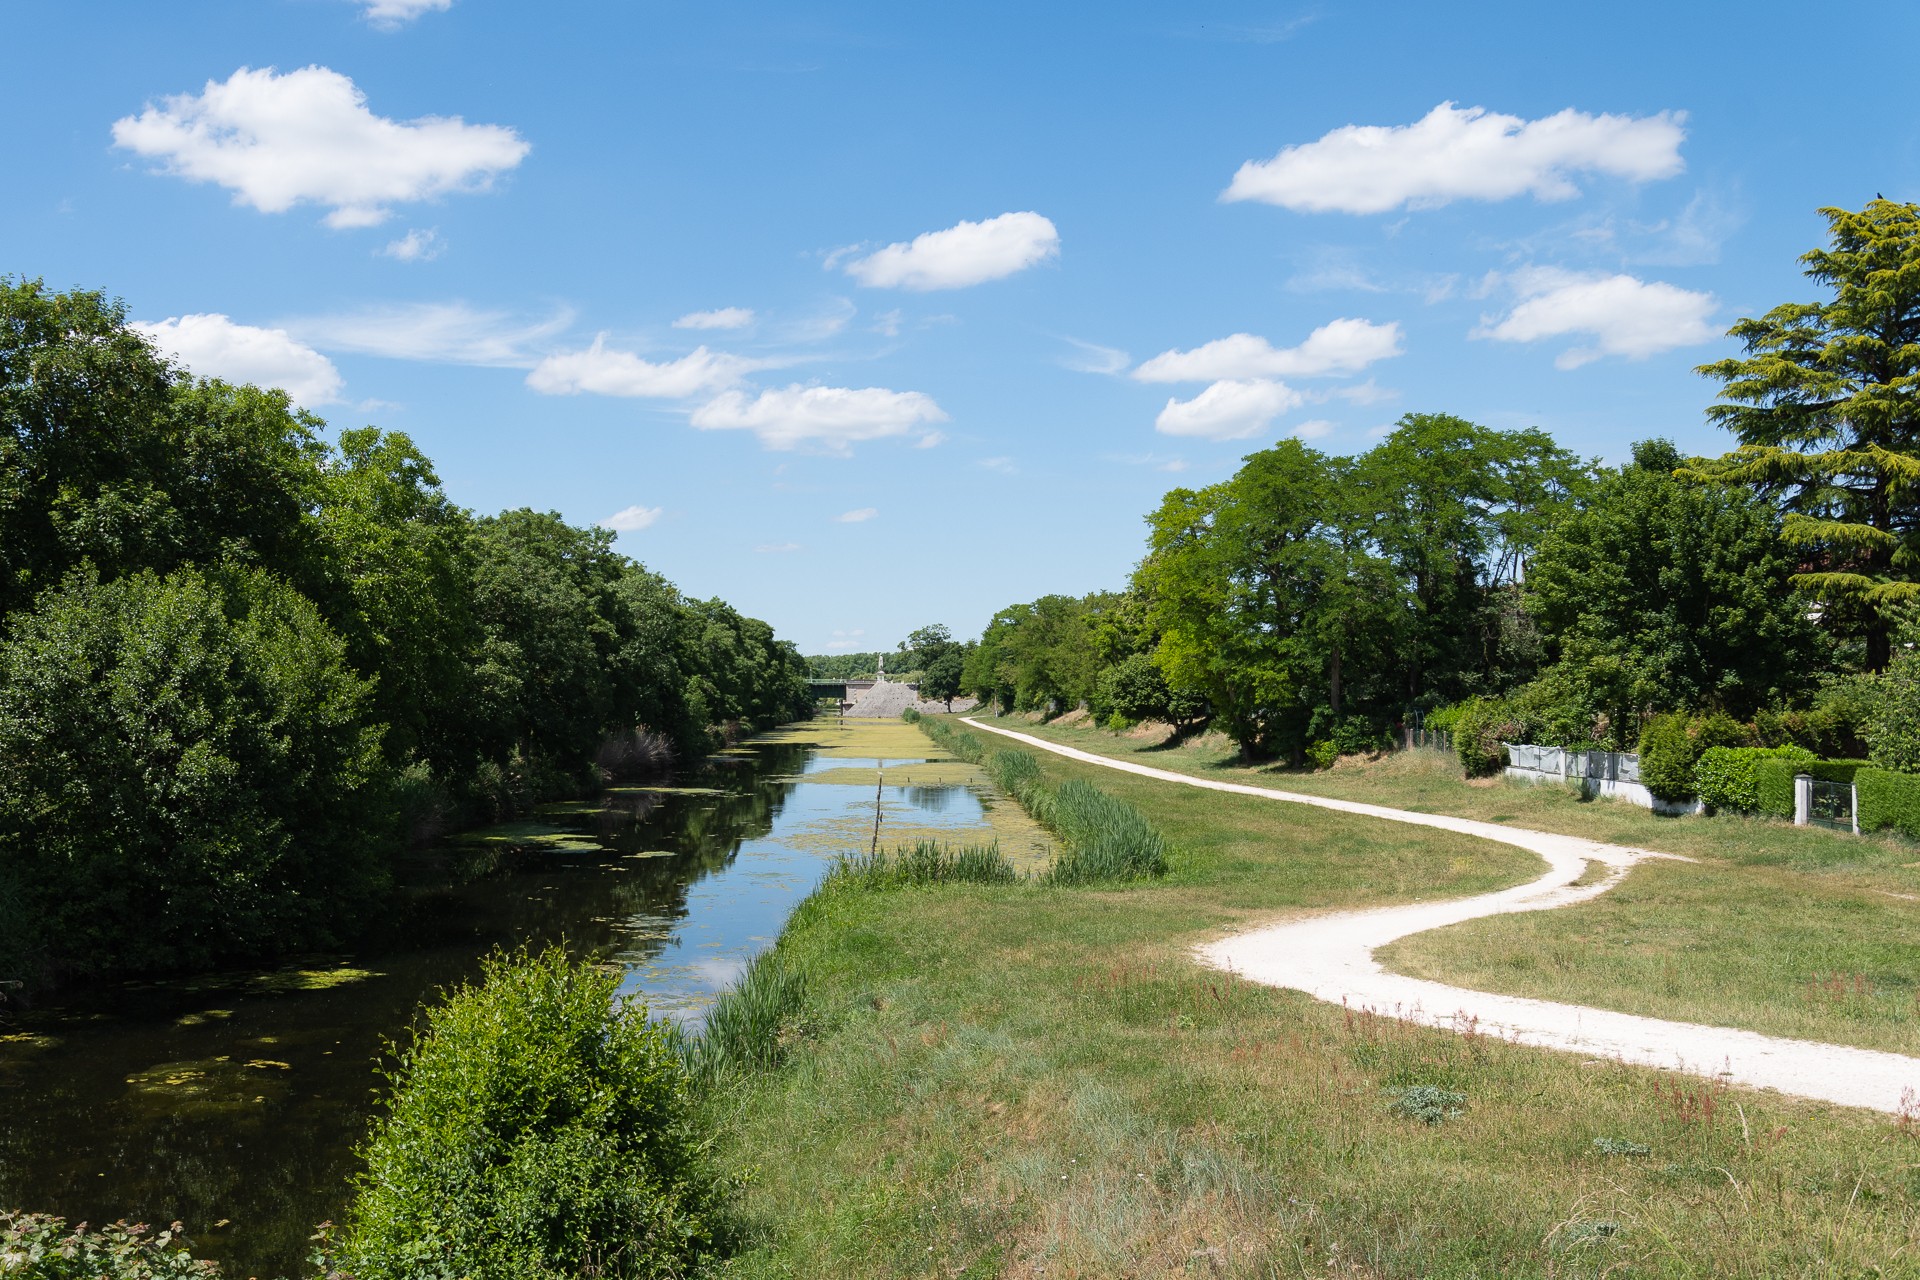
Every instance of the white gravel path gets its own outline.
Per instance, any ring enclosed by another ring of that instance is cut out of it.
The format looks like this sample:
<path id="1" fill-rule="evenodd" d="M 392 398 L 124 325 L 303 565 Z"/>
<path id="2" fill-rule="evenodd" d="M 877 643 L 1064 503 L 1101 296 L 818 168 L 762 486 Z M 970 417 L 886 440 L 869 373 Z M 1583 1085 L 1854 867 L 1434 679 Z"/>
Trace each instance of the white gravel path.
<path id="1" fill-rule="evenodd" d="M 1490 823 L 1199 778 L 1085 752 L 969 719 L 964 723 L 1069 758 L 1163 781 L 1458 832 L 1524 848 L 1544 858 L 1550 869 L 1535 882 L 1471 898 L 1321 915 L 1249 931 L 1196 949 L 1202 961 L 1264 984 L 1304 991 L 1318 998 L 1445 1029 L 1475 1029 L 1513 1042 L 1680 1071 L 1848 1106 L 1898 1113 L 1920 1110 L 1920 1058 L 1640 1016 L 1569 1004 L 1479 992 L 1386 972 L 1373 958 L 1373 950 L 1408 935 L 1488 915 L 1549 909 L 1588 900 L 1615 886 L 1633 863 L 1666 854 Z M 1593 884 L 1575 886 L 1590 861 L 1606 865 L 1611 873 Z"/>

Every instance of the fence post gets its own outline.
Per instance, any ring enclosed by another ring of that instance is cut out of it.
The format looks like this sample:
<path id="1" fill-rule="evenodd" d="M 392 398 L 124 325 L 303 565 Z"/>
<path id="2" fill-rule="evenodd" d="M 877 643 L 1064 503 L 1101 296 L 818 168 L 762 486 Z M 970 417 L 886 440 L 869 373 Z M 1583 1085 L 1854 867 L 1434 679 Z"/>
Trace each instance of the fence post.
<path id="1" fill-rule="evenodd" d="M 1813 775 L 1803 773 L 1794 775 L 1794 825 L 1809 825 L 1811 815 Z"/>
<path id="2" fill-rule="evenodd" d="M 1858 792 L 1856 783 L 1850 783 L 1851 802 L 1850 807 L 1851 833 L 1856 836 L 1860 835 Z"/>

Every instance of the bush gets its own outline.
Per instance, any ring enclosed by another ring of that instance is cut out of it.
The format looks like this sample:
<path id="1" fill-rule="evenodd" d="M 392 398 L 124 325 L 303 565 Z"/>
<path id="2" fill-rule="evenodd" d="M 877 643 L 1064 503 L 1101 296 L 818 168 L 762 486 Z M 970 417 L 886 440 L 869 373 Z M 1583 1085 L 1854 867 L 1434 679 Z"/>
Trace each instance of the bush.
<path id="1" fill-rule="evenodd" d="M 1455 703 L 1435 708 L 1424 715 L 1419 726 L 1425 730 L 1450 733 L 1454 731 L 1466 707 L 1466 703 Z"/>
<path id="2" fill-rule="evenodd" d="M 1891 830 L 1913 839 L 1920 839 L 1920 777 L 1872 766 L 1858 768 L 1852 780 L 1856 788 L 1856 815 L 1861 830 Z"/>
<path id="3" fill-rule="evenodd" d="M 179 1222 L 154 1235 L 146 1225 L 117 1222 L 95 1231 L 83 1223 L 69 1229 L 64 1219 L 50 1215 L 0 1211 L 0 1274 L 19 1280 L 198 1280 L 219 1275 L 214 1262 L 192 1259 Z"/>
<path id="4" fill-rule="evenodd" d="M 1099 678 L 1093 703 L 1096 709 L 1131 721 L 1172 719 L 1169 708 L 1172 695 L 1162 671 L 1148 654 L 1133 654 L 1108 667 Z"/>
<path id="5" fill-rule="evenodd" d="M 1656 798 L 1680 804 L 1695 797 L 1694 775 L 1695 745 L 1683 716 L 1670 714 L 1653 717 L 1643 732 L 1639 744 L 1639 764 L 1641 781 Z"/>
<path id="6" fill-rule="evenodd" d="M 1499 772 L 1508 761 L 1502 739 L 1511 727 L 1503 705 L 1491 699 L 1475 698 L 1461 705 L 1455 723 L 1454 734 L 1455 750 L 1468 777 L 1486 776 Z"/>
<path id="7" fill-rule="evenodd" d="M 1341 753 L 1334 740 L 1324 739 L 1309 744 L 1304 751 L 1307 762 L 1317 769 L 1328 769 L 1335 763 Z"/>
<path id="8" fill-rule="evenodd" d="M 1794 815 L 1796 802 L 1794 777 L 1805 770 L 1806 761 L 1782 756 L 1759 760 L 1754 767 L 1755 785 L 1755 812 L 1791 819 Z"/>
<path id="9" fill-rule="evenodd" d="M 1800 747 L 1766 748 L 1713 746 L 1702 752 L 1695 763 L 1693 773 L 1696 792 L 1702 803 L 1713 809 L 1749 813 L 1761 811 L 1757 766 L 1764 760 L 1778 759 L 1801 763 L 1813 761 L 1813 753 Z"/>
<path id="10" fill-rule="evenodd" d="M 1468 1100 L 1466 1094 L 1429 1085 L 1415 1085 L 1404 1088 L 1389 1106 L 1391 1113 L 1405 1118 L 1414 1119 L 1431 1126 L 1440 1124 L 1444 1120 L 1460 1116 Z"/>
<path id="11" fill-rule="evenodd" d="M 689 1078 L 668 1027 L 618 999 L 619 976 L 553 950 L 495 956 L 485 963 L 482 983 L 457 988 L 432 1010 L 393 1070 L 388 1113 L 371 1133 L 336 1263 L 361 1280 L 416 1280 L 424 1276 L 460 1276 L 480 1280 L 559 1280 L 563 1277 L 679 1277 L 720 1253 L 726 1184 L 711 1171 L 706 1147 L 692 1129 Z"/>

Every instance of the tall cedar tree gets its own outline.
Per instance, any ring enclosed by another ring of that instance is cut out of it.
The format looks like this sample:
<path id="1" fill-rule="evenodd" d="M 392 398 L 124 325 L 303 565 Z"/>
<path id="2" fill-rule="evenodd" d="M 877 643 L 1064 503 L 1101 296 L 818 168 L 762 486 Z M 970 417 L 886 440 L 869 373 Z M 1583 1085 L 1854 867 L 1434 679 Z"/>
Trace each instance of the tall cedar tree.
<path id="1" fill-rule="evenodd" d="M 1863 637 L 1867 666 L 1877 671 L 1888 663 L 1894 610 L 1920 597 L 1920 502 L 1920 401 L 1920 206 L 1877 199 L 1859 213 L 1826 207 L 1831 245 L 1803 255 L 1806 276 L 1833 290 L 1830 301 L 1782 304 L 1758 319 L 1743 319 L 1729 331 L 1743 343 L 1747 355 L 1703 365 L 1698 371 L 1723 383 L 1722 399 L 1707 414 L 1739 437 L 1741 447 L 1698 473 L 1752 486 L 1784 509 L 1782 535 L 1804 558 L 1795 584 L 1822 602 L 1825 621 L 1839 633 Z"/>

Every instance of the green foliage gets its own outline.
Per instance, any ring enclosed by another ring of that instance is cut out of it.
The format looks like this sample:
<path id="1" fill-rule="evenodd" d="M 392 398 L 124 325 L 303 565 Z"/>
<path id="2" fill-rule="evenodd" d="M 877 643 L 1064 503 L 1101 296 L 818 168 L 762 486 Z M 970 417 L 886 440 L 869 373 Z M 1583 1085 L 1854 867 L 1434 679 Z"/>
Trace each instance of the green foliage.
<path id="1" fill-rule="evenodd" d="M 1603 1136 L 1595 1138 L 1592 1144 L 1593 1148 L 1603 1156 L 1616 1157 L 1644 1157 L 1651 1154 L 1651 1147 L 1646 1144 L 1624 1139 Z"/>
<path id="2" fill-rule="evenodd" d="M 1856 817 L 1862 831 L 1891 830 L 1912 839 L 1920 839 L 1920 776 L 1889 770 L 1875 766 L 1859 767 L 1852 778 L 1856 791 Z"/>
<path id="3" fill-rule="evenodd" d="M 1434 708 L 1425 714 L 1419 726 L 1431 731 L 1451 733 L 1455 731 L 1468 704 L 1463 702 L 1457 702 Z"/>
<path id="4" fill-rule="evenodd" d="M 69 1227 L 64 1219 L 51 1215 L 0 1211 L 0 1273 L 14 1280 L 194 1280 L 219 1275 L 214 1262 L 193 1259 L 179 1222 L 155 1234 L 144 1224 L 114 1223 L 96 1230 L 83 1223 Z"/>
<path id="5" fill-rule="evenodd" d="M 1414 1085 L 1403 1088 L 1390 1104 L 1388 1109 L 1392 1114 L 1433 1126 L 1464 1114 L 1464 1108 L 1468 1100 L 1465 1093 L 1429 1085 Z"/>
<path id="6" fill-rule="evenodd" d="M 708 1085 L 730 1075 L 778 1067 L 787 1049 L 786 1036 L 804 1010 L 807 984 L 803 972 L 784 963 L 777 951 L 765 951 L 754 957 L 734 984 L 719 995 L 709 1009 L 699 1036 L 682 1041 L 683 1055 L 695 1077 Z"/>
<path id="7" fill-rule="evenodd" d="M 343 644 L 303 596 L 259 570 L 181 570 L 162 578 L 148 571 L 105 582 L 77 574 L 28 612 L 13 614 L 0 653 L 0 811 L 7 863 L 44 949 L 65 967 L 93 971 L 199 965 L 332 942 L 386 882 L 382 856 L 391 839 L 376 729 L 363 721 L 369 684 L 346 666 Z"/>
<path id="8" fill-rule="evenodd" d="M 1340 752 L 1335 742 L 1329 739 L 1324 739 L 1310 742 L 1304 752 L 1307 762 L 1317 769 L 1328 769 L 1338 760 Z"/>
<path id="9" fill-rule="evenodd" d="M 1638 744 L 1640 780 L 1657 799 L 1678 803 L 1693 799 L 1695 795 L 1693 770 L 1696 756 L 1696 744 L 1689 733 L 1686 717 L 1676 714 L 1654 716 L 1642 733 Z"/>
<path id="10" fill-rule="evenodd" d="M 1794 777 L 1805 770 L 1805 761 L 1800 759 L 1777 757 L 1759 760 L 1754 767 L 1754 811 L 1784 818 L 1793 818 L 1796 804 Z"/>
<path id="11" fill-rule="evenodd" d="M 1094 701 L 1099 710 L 1129 721 L 1172 720 L 1172 692 L 1163 673 L 1149 654 L 1137 653 L 1129 655 L 1101 672 Z"/>
<path id="12" fill-rule="evenodd" d="M 1062 884 L 1081 884 L 1161 876 L 1167 869 L 1167 850 L 1163 837 L 1136 807 L 1079 779 L 1065 781 L 1052 794 L 1044 819 L 1038 811 L 1034 816 L 1056 830 L 1067 846 L 1049 871 L 1049 880 Z"/>
<path id="13" fill-rule="evenodd" d="M 1483 777 L 1497 773 L 1506 765 L 1507 755 L 1503 743 L 1509 739 L 1512 723 L 1501 703 L 1490 698 L 1476 697 L 1458 705 L 1453 728 L 1455 751 L 1468 777 Z"/>
<path id="14" fill-rule="evenodd" d="M 983 764 L 986 758 L 986 744 L 981 736 L 945 719 L 921 716 L 916 712 L 911 721 L 938 745 L 959 760 L 976 765 Z"/>
<path id="15" fill-rule="evenodd" d="M 804 659 L 811 677 L 826 680 L 842 680 L 869 679 L 875 676 L 879 660 L 882 655 L 878 652 L 862 652 L 819 655 L 809 655 Z"/>
<path id="16" fill-rule="evenodd" d="M 1861 729 L 1873 763 L 1881 768 L 1910 773 L 1920 773 L 1920 654 L 1905 649 L 1878 677 L 1870 677 L 1873 695 Z"/>
<path id="17" fill-rule="evenodd" d="M 1724 706 L 1742 717 L 1804 691 L 1815 668 L 1815 632 L 1790 585 L 1795 560 L 1778 535 L 1778 519 L 1761 499 L 1742 491 L 1685 482 L 1672 475 L 1672 447 L 1656 452 L 1642 445 L 1642 462 L 1604 475 L 1585 506 L 1548 532 L 1527 572 L 1527 604 L 1561 670 L 1584 687 L 1595 717 L 1604 715 L 1612 726 L 1636 725 L 1646 712 Z"/>
<path id="18" fill-rule="evenodd" d="M 950 883 L 1013 883 L 1022 878 L 995 842 L 957 847 L 932 840 L 923 840 L 894 850 L 841 856 L 827 875 L 825 885 L 863 890 L 880 890 Z"/>
<path id="19" fill-rule="evenodd" d="M 1798 765 L 1814 760 L 1813 752 L 1797 747 L 1769 748 L 1710 746 L 1701 752 L 1694 765 L 1693 777 L 1697 796 L 1708 807 L 1718 810 L 1748 813 L 1763 811 L 1758 768 L 1762 762 L 1771 759 L 1785 760 Z"/>
<path id="20" fill-rule="evenodd" d="M 619 976 L 555 951 L 498 955 L 487 962 L 481 984 L 462 986 L 425 1014 L 425 1024 L 400 1054 L 388 1109 L 363 1151 L 367 1165 L 350 1208 L 337 1262 L 361 1280 L 413 1280 L 424 1275 L 485 1279 L 683 1276 L 722 1250 L 726 1190 L 691 1124 L 689 1081 L 669 1030 L 618 998 Z"/>

